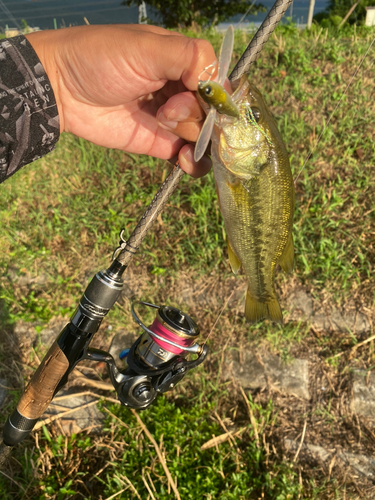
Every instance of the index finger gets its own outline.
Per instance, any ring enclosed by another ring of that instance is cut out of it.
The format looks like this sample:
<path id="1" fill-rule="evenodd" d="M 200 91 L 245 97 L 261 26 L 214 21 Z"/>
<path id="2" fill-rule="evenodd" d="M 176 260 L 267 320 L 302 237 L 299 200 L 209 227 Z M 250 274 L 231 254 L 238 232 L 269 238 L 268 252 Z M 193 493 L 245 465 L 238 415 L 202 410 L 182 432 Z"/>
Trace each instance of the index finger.
<path id="1" fill-rule="evenodd" d="M 148 49 L 144 55 L 142 64 L 147 71 L 149 78 L 157 80 L 174 81 L 182 81 L 187 90 L 195 91 L 199 80 L 199 76 L 206 67 L 212 64 L 217 59 L 212 45 L 206 40 L 191 38 L 170 32 L 167 34 L 154 33 L 149 34 L 151 39 L 155 37 L 154 44 L 152 39 L 148 43 Z"/>

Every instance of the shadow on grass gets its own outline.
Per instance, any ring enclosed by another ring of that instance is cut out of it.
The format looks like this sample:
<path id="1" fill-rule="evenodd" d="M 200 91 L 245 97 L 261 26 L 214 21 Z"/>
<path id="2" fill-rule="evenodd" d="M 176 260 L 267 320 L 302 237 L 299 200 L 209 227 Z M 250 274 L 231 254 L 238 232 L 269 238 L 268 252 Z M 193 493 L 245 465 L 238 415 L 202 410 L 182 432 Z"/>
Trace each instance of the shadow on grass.
<path id="1" fill-rule="evenodd" d="M 25 362 L 29 351 L 37 339 L 29 337 L 25 329 L 17 332 L 16 324 L 9 313 L 8 308 L 4 300 L 0 300 L 0 426 L 1 438 L 4 424 L 14 409 L 25 387 L 24 379 L 27 374 L 25 367 L 29 366 Z M 37 485 L 37 481 L 34 471 L 35 466 L 31 459 L 35 449 L 35 440 L 31 437 L 12 449 L 9 456 L 0 470 L 0 488 L 2 500 L 10 500 L 38 498 L 42 491 Z M 27 493 L 32 489 L 32 497 Z"/>

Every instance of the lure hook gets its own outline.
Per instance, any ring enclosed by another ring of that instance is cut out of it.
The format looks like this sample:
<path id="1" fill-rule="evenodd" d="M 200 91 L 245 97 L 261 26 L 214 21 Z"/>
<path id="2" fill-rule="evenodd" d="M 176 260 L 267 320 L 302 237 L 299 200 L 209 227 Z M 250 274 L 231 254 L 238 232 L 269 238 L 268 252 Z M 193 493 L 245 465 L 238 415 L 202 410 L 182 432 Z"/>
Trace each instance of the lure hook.
<path id="1" fill-rule="evenodd" d="M 213 77 L 214 72 L 210 73 L 209 71 L 210 69 L 214 69 L 217 66 L 218 62 L 216 59 L 213 63 L 203 69 L 203 70 L 198 77 L 199 81 L 199 82 L 206 81 L 211 81 L 211 77 Z M 200 77 L 205 73 L 209 74 L 209 78 L 204 80 Z"/>

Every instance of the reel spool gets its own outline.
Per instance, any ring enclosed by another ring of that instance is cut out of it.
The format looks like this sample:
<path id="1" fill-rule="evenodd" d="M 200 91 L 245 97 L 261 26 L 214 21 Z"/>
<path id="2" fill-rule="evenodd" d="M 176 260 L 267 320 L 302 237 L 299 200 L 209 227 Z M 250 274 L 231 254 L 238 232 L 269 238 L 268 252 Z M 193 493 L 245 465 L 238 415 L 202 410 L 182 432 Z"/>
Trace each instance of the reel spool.
<path id="1" fill-rule="evenodd" d="M 189 352 L 197 354 L 201 354 L 202 350 L 199 344 L 194 343 L 200 332 L 198 326 L 192 318 L 178 309 L 170 306 L 159 306 L 145 302 L 140 301 L 132 304 L 131 308 L 133 317 L 144 331 L 134 353 L 151 369 L 155 369 L 177 357 L 185 357 Z M 133 307 L 138 304 L 157 309 L 157 314 L 152 324 L 149 328 L 145 326 L 136 313 Z"/>

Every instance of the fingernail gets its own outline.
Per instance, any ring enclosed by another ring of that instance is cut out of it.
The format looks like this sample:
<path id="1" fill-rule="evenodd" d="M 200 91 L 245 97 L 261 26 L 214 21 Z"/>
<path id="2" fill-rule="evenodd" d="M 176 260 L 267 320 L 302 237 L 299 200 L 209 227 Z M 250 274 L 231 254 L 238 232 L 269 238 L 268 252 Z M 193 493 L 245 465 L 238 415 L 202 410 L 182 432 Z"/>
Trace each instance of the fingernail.
<path id="1" fill-rule="evenodd" d="M 210 157 L 206 155 L 203 155 L 199 162 L 195 162 L 194 157 L 194 149 L 189 149 L 182 155 L 184 159 L 190 163 L 194 164 L 198 164 L 201 166 L 208 167 L 206 166 L 210 167 L 212 163 Z"/>
<path id="2" fill-rule="evenodd" d="M 172 130 L 176 128 L 178 124 L 178 122 L 176 121 L 167 120 L 163 114 L 164 113 L 160 113 L 158 117 L 158 121 L 161 127 L 162 126 L 164 128 L 170 129 Z"/>
<path id="3" fill-rule="evenodd" d="M 189 117 L 190 115 L 190 109 L 185 105 L 181 105 L 177 106 L 169 112 L 168 116 L 168 120 L 176 120 L 177 122 L 182 121 Z"/>
<path id="4" fill-rule="evenodd" d="M 212 165 L 212 161 L 210 157 L 206 155 L 204 155 L 200 161 L 199 163 L 202 169 L 205 170 L 209 171 L 211 169 Z"/>
<path id="5" fill-rule="evenodd" d="M 198 163 L 194 161 L 194 148 L 190 145 L 185 152 L 180 156 L 180 164 L 182 169 L 190 175 L 196 178 L 198 178 L 208 173 L 212 165 L 211 159 L 208 156 L 204 155 Z"/>
<path id="6" fill-rule="evenodd" d="M 183 157 L 187 162 L 195 164 L 193 150 L 189 148 L 186 152 L 182 154 Z"/>

